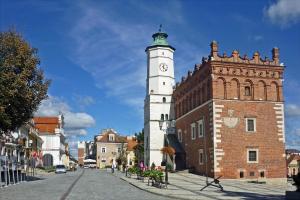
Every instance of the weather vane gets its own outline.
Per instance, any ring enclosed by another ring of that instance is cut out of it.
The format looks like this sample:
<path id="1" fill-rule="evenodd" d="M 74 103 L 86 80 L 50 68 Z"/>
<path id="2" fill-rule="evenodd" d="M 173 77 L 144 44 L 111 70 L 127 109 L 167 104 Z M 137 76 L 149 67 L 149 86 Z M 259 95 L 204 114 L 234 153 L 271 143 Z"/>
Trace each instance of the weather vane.
<path id="1" fill-rule="evenodd" d="M 162 28 L 162 24 L 160 24 L 159 28 L 159 32 L 161 32 Z"/>

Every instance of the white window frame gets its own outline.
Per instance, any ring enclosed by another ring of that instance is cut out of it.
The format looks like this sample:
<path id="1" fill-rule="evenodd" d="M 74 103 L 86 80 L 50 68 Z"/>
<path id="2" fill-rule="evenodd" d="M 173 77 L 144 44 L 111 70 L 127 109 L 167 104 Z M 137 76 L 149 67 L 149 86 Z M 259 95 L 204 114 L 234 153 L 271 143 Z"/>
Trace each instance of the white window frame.
<path id="1" fill-rule="evenodd" d="M 113 134 L 109 134 L 109 141 L 111 142 L 115 141 L 115 135 Z"/>
<path id="2" fill-rule="evenodd" d="M 259 161 L 259 149 L 253 148 L 249 149 L 247 149 L 247 163 L 258 163 Z M 249 158 L 249 152 L 251 151 L 256 151 L 256 161 L 250 161 Z"/>
<path id="3" fill-rule="evenodd" d="M 246 118 L 245 121 L 246 132 L 252 133 L 256 132 L 256 118 Z M 253 120 L 254 130 L 253 131 L 249 131 L 248 128 L 248 120 Z"/>
<path id="4" fill-rule="evenodd" d="M 199 165 L 203 165 L 204 163 L 204 150 L 203 149 L 199 149 L 198 151 L 199 155 L 198 159 L 199 159 Z M 200 157 L 201 158 L 200 154 L 201 155 L 202 154 L 202 162 L 201 160 Z"/>
<path id="5" fill-rule="evenodd" d="M 204 118 L 202 118 L 202 119 L 198 121 L 198 136 L 199 138 L 204 137 L 205 131 Z M 200 133 L 202 129 L 202 134 L 200 134 Z M 200 124 L 202 127 L 203 128 L 200 128 Z"/>
<path id="6" fill-rule="evenodd" d="M 191 125 L 191 139 L 194 140 L 196 139 L 196 125 L 197 124 L 193 123 Z"/>
<path id="7" fill-rule="evenodd" d="M 179 142 L 182 142 L 182 131 L 183 130 L 179 129 L 178 128 L 177 135 Z"/>
<path id="8" fill-rule="evenodd" d="M 101 147 L 101 152 L 101 153 L 106 153 L 106 147 Z M 105 149 L 105 151 L 103 152 L 102 150 Z"/>

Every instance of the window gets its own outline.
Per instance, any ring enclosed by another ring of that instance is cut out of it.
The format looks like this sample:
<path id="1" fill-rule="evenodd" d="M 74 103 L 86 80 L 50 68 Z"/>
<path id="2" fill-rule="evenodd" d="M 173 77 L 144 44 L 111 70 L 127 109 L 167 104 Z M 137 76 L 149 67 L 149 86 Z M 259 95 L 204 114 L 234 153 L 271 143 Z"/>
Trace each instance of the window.
<path id="1" fill-rule="evenodd" d="M 109 141 L 114 141 L 114 134 L 109 134 Z"/>
<path id="2" fill-rule="evenodd" d="M 165 120 L 168 120 L 168 114 L 165 114 Z"/>
<path id="3" fill-rule="evenodd" d="M 198 130 L 199 138 L 204 136 L 204 119 L 202 119 L 198 121 Z"/>
<path id="4" fill-rule="evenodd" d="M 161 120 L 164 121 L 164 114 L 161 114 Z"/>
<path id="5" fill-rule="evenodd" d="M 247 152 L 247 162 L 250 163 L 258 163 L 258 149 L 248 149 Z"/>
<path id="6" fill-rule="evenodd" d="M 165 82 L 163 82 L 163 85 L 165 85 Z"/>
<path id="7" fill-rule="evenodd" d="M 101 150 L 102 153 L 106 153 L 106 147 L 102 147 Z"/>
<path id="8" fill-rule="evenodd" d="M 251 96 L 251 88 L 248 86 L 246 86 L 245 89 L 245 96 Z"/>
<path id="9" fill-rule="evenodd" d="M 251 176 L 255 176 L 255 172 L 252 171 L 248 174 Z"/>
<path id="10" fill-rule="evenodd" d="M 254 118 L 246 118 L 246 132 L 256 132 L 256 119 Z"/>
<path id="11" fill-rule="evenodd" d="M 182 142 L 182 132 L 180 128 L 178 131 L 178 138 L 179 142 Z"/>
<path id="12" fill-rule="evenodd" d="M 199 165 L 203 165 L 204 161 L 203 149 L 199 149 Z"/>
<path id="13" fill-rule="evenodd" d="M 121 146 L 120 148 L 119 146 L 117 152 L 119 152 L 120 154 L 121 150 Z"/>
<path id="14" fill-rule="evenodd" d="M 191 139 L 194 140 L 195 140 L 196 136 L 196 130 L 195 123 L 191 124 Z"/>
<path id="15" fill-rule="evenodd" d="M 101 160 L 101 162 L 106 162 L 106 158 L 102 157 Z"/>
<path id="16" fill-rule="evenodd" d="M 163 103 L 167 102 L 166 101 L 166 98 L 164 96 L 162 99 Z"/>

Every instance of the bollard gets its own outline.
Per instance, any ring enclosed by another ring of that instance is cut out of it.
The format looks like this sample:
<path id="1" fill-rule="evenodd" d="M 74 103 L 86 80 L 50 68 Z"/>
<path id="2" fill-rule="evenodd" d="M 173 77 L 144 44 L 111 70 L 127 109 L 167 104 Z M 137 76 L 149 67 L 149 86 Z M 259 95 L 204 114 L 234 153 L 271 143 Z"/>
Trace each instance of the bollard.
<path id="1" fill-rule="evenodd" d="M 18 165 L 17 163 L 17 168 L 16 172 L 17 178 L 17 184 L 19 184 L 19 176 L 18 169 Z"/>

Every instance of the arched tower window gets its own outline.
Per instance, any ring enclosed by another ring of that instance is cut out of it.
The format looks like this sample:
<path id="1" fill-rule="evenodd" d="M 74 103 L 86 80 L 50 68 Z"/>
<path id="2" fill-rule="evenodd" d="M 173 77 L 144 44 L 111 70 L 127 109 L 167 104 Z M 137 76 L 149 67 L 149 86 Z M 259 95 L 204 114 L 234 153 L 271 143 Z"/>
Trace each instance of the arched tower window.
<path id="1" fill-rule="evenodd" d="M 161 120 L 164 120 L 164 114 L 161 114 Z"/>
<path id="2" fill-rule="evenodd" d="M 167 102 L 166 101 L 166 98 L 164 96 L 162 99 L 163 103 Z"/>
<path id="3" fill-rule="evenodd" d="M 245 89 L 245 96 L 251 96 L 251 90 L 250 86 L 246 86 Z"/>
<path id="4" fill-rule="evenodd" d="M 168 114 L 165 114 L 165 120 L 168 120 Z"/>

